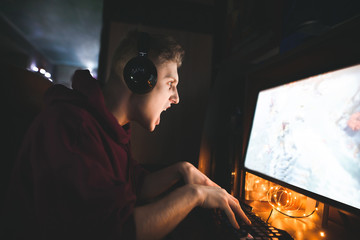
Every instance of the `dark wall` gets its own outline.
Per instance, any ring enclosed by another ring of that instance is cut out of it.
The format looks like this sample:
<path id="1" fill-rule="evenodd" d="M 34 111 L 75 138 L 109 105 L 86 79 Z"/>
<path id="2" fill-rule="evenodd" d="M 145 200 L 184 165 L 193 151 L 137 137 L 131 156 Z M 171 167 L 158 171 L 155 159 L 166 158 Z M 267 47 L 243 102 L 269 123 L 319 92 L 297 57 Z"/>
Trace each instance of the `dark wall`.
<path id="1" fill-rule="evenodd" d="M 134 24 L 138 26 L 144 26 L 153 27 L 170 30 L 174 30 L 214 35 L 216 29 L 223 27 L 223 24 L 219 24 L 215 21 L 216 17 L 223 12 L 226 5 L 226 1 L 214 0 L 216 1 L 172 1 L 156 0 L 154 1 L 140 0 L 127 1 L 123 0 L 104 0 L 103 9 L 103 23 L 101 41 L 101 45 L 99 57 L 98 79 L 105 82 L 108 63 L 109 37 L 110 27 L 109 22 L 117 22 L 127 24 Z M 200 2 L 210 2 L 206 4 Z"/>
<path id="2" fill-rule="evenodd" d="M 27 70 L 21 67 L 17 67 L 12 63 L 10 64 L 2 63 L 0 67 L 3 79 L 0 97 L 1 108 L 3 112 L 3 119 L 0 126 L 3 140 L 1 147 L 2 148 L 0 162 L 1 166 L 0 171 L 0 195 L 6 192 L 15 159 L 24 136 L 28 128 L 35 117 L 40 111 L 43 105 L 43 93 L 53 84 L 40 73 L 35 73 Z M 4 198 L 1 198 L 0 200 L 1 204 Z"/>

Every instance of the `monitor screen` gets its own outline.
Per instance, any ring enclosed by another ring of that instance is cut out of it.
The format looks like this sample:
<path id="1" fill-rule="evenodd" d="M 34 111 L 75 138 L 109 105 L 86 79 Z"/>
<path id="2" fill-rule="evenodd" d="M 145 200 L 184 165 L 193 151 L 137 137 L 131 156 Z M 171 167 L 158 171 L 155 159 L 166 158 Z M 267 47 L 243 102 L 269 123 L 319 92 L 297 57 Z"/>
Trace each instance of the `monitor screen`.
<path id="1" fill-rule="evenodd" d="M 246 152 L 244 165 L 246 170 L 253 172 L 304 191 L 312 196 L 323 198 L 358 210 L 360 209 L 360 64 L 349 67 L 343 68 L 265 90 L 259 92 L 249 140 Z"/>

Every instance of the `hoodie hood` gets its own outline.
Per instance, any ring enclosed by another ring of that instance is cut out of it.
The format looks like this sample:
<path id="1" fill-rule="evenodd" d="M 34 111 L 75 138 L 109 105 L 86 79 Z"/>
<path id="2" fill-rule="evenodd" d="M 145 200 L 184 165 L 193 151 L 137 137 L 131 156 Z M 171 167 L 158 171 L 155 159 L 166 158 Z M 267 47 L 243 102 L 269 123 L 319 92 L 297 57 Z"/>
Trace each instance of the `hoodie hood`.
<path id="1" fill-rule="evenodd" d="M 118 121 L 111 112 L 107 109 L 103 95 L 98 81 L 92 77 L 88 70 L 76 70 L 72 78 L 72 90 L 60 84 L 56 84 L 49 89 L 45 94 L 44 99 L 45 103 L 45 107 L 58 103 L 67 103 L 87 110 L 98 122 L 102 127 L 111 137 L 115 141 L 122 144 L 128 144 L 130 140 L 130 130 L 129 123 L 123 126 L 119 125 Z"/>

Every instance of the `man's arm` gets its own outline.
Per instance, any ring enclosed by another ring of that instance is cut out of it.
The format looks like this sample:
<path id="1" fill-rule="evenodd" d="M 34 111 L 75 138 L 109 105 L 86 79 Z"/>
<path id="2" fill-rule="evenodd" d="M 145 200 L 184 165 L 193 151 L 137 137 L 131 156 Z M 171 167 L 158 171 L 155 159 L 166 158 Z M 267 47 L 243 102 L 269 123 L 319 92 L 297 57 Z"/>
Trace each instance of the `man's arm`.
<path id="1" fill-rule="evenodd" d="M 225 212 L 233 226 L 238 227 L 235 217 L 235 213 L 243 217 L 245 216 L 241 209 L 237 200 L 223 189 L 217 187 L 192 184 L 188 184 L 175 190 L 165 197 L 153 203 L 135 208 L 134 215 L 137 239 L 159 239 L 164 237 L 176 227 L 187 215 L 191 210 L 197 206 L 208 208 L 220 208 Z"/>
<path id="2" fill-rule="evenodd" d="M 145 200 L 149 200 L 154 198 L 158 196 L 170 188 L 182 178 L 181 170 L 184 164 L 183 161 L 175 164 L 155 172 L 149 174 L 145 177 L 144 182 L 142 188 L 140 192 L 140 199 Z"/>
<path id="3" fill-rule="evenodd" d="M 208 186 L 215 186 L 220 187 L 212 181 L 191 164 L 187 162 L 179 162 L 175 164 L 160 170 L 153 173 L 148 174 L 145 178 L 144 183 L 140 192 L 140 199 L 147 200 L 154 198 L 161 194 L 167 190 L 182 178 L 186 184 L 196 184 Z"/>
<path id="4" fill-rule="evenodd" d="M 198 205 L 200 198 L 196 195 L 198 195 L 196 188 L 190 185 L 185 185 L 185 186 L 178 188 L 165 197 L 152 203 L 135 208 L 134 212 L 134 216 L 136 228 L 136 233 L 137 239 L 160 239 L 164 237 L 174 229 L 189 213 L 192 209 Z"/>

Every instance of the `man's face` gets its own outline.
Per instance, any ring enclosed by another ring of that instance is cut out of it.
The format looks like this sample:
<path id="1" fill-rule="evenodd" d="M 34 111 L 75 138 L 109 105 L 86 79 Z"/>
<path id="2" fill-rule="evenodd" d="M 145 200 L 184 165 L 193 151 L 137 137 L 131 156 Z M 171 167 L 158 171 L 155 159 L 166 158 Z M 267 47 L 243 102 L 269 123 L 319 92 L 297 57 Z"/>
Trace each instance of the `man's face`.
<path id="1" fill-rule="evenodd" d="M 177 90 L 178 79 L 177 64 L 174 62 L 168 62 L 161 65 L 156 66 L 158 76 L 157 83 L 153 89 L 149 93 L 142 95 L 133 94 L 132 101 L 134 105 L 133 111 L 131 113 L 131 119 L 137 122 L 146 129 L 150 131 L 154 131 L 155 127 L 160 124 L 160 116 L 162 112 L 169 108 L 170 108 L 171 104 L 177 104 L 179 101 L 179 96 Z"/>

